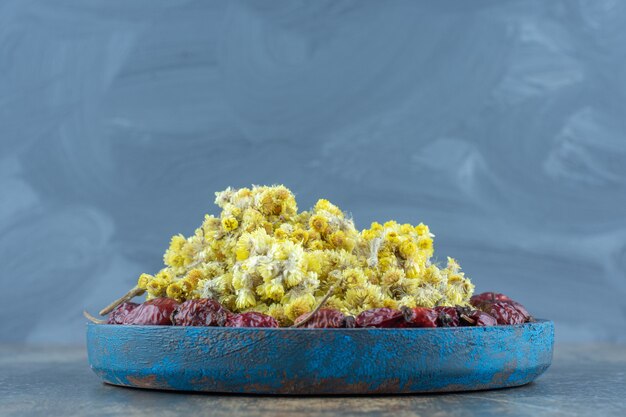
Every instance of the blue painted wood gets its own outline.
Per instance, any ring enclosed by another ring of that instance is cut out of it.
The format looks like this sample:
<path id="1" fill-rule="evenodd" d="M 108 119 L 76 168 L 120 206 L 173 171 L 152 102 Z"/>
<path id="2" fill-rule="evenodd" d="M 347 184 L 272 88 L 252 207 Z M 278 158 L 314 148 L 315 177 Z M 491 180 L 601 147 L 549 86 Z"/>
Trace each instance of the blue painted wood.
<path id="1" fill-rule="evenodd" d="M 524 385 L 534 380 L 548 368 L 552 360 L 554 329 L 552 321 L 540 320 L 533 323 L 509 326 L 420 329 L 274 329 L 158 326 L 128 326 L 88 324 L 87 333 L 88 358 L 93 371 L 107 383 L 132 387 L 176 390 L 265 394 L 350 394 L 442 392 L 489 389 Z"/>

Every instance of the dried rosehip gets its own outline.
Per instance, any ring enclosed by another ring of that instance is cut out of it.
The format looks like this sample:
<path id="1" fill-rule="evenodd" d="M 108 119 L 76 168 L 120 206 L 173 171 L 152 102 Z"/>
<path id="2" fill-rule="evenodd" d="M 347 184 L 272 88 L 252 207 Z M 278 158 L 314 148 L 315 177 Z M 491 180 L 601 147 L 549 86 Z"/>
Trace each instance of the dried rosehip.
<path id="1" fill-rule="evenodd" d="M 514 301 L 506 295 L 500 293 L 490 292 L 485 292 L 480 294 L 475 295 L 470 298 L 470 303 L 474 306 L 486 301 L 492 302 L 501 301 Z"/>
<path id="2" fill-rule="evenodd" d="M 474 325 L 477 326 L 493 326 L 497 325 L 497 320 L 492 316 L 484 312 L 477 310 L 475 311 L 474 311 L 470 317 L 471 318 L 475 321 Z"/>
<path id="3" fill-rule="evenodd" d="M 516 301 L 500 293 L 487 292 L 473 296 L 470 301 L 472 305 L 484 312 L 488 313 L 496 318 L 499 324 L 518 324 L 534 320 L 524 306 Z M 508 306 L 503 305 L 508 304 Z"/>
<path id="4" fill-rule="evenodd" d="M 525 318 L 525 322 L 530 322 L 534 320 L 532 316 L 528 313 L 527 309 L 521 304 L 515 301 L 510 301 L 509 303 L 513 305 L 517 311 L 519 311 Z"/>
<path id="5" fill-rule="evenodd" d="M 439 313 L 433 309 L 422 307 L 410 308 L 406 307 L 402 307 L 402 311 L 405 321 L 409 327 L 428 327 L 432 328 L 437 327 L 437 322 Z"/>
<path id="6" fill-rule="evenodd" d="M 388 327 L 403 327 L 405 326 L 403 313 L 398 310 L 382 307 L 384 308 L 377 308 L 364 311 L 357 316 L 355 320 L 356 327 L 375 327 L 379 328 Z"/>
<path id="7" fill-rule="evenodd" d="M 344 327 L 347 328 L 355 328 L 356 326 L 356 319 L 352 316 L 346 316 L 344 322 Z"/>
<path id="8" fill-rule="evenodd" d="M 469 310 L 469 309 L 461 314 L 460 315 L 460 321 L 461 325 L 466 326 L 494 326 L 498 324 L 496 319 L 492 316 L 482 311 L 478 310 Z"/>
<path id="9" fill-rule="evenodd" d="M 168 298 L 155 298 L 139 305 L 124 317 L 122 324 L 139 325 L 172 325 L 171 318 L 172 313 L 179 304 L 174 299 Z"/>
<path id="10" fill-rule="evenodd" d="M 192 299 L 184 302 L 175 309 L 172 314 L 172 324 L 182 326 L 224 326 L 227 320 L 232 313 L 221 305 L 217 300 L 203 298 L 205 299 Z"/>
<path id="11" fill-rule="evenodd" d="M 498 324 L 506 325 L 517 324 L 521 324 L 530 321 L 531 317 L 528 314 L 525 308 L 518 303 L 514 302 L 499 301 L 497 302 L 484 302 L 477 305 L 478 309 L 494 317 Z"/>
<path id="12" fill-rule="evenodd" d="M 127 315 L 137 307 L 140 305 L 132 302 L 125 302 L 120 305 L 113 310 L 108 316 L 107 320 L 107 324 L 124 324 L 124 320 Z"/>
<path id="13" fill-rule="evenodd" d="M 306 328 L 346 328 L 346 316 L 338 310 L 332 309 L 320 309 L 304 324 L 297 327 Z M 297 317 L 294 323 L 295 327 L 309 316 L 309 312 Z"/>
<path id="14" fill-rule="evenodd" d="M 459 327 L 459 315 L 457 307 L 443 306 L 438 306 L 433 308 L 434 311 L 437 312 L 437 327 Z"/>
<path id="15" fill-rule="evenodd" d="M 255 312 L 247 312 L 245 313 L 235 314 L 230 316 L 227 320 L 225 324 L 226 327 L 279 327 L 277 320 L 270 316 L 261 313 Z"/>

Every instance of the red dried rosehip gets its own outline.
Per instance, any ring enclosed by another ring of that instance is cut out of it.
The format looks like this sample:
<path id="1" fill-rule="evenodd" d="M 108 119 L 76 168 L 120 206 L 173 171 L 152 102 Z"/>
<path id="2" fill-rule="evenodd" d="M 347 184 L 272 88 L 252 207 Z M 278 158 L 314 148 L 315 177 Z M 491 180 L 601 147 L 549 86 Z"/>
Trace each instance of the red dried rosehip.
<path id="1" fill-rule="evenodd" d="M 524 308 L 519 303 L 502 301 L 496 302 L 484 302 L 477 305 L 477 308 L 486 313 L 492 316 L 496 319 L 497 323 L 502 325 L 521 324 L 530 320 L 530 317 Z"/>
<path id="2" fill-rule="evenodd" d="M 132 311 L 140 305 L 132 302 L 125 302 L 120 305 L 113 310 L 108 316 L 107 321 L 108 324 L 124 324 L 125 317 Z"/>
<path id="3" fill-rule="evenodd" d="M 171 318 L 172 313 L 179 304 L 173 299 L 169 298 L 156 298 L 142 303 L 125 316 L 122 324 L 137 325 L 172 325 Z"/>
<path id="4" fill-rule="evenodd" d="M 406 307 L 402 307 L 402 311 L 405 321 L 409 327 L 427 327 L 432 328 L 437 327 L 437 321 L 439 316 L 438 312 L 433 309 L 422 307 L 410 308 Z"/>
<path id="5" fill-rule="evenodd" d="M 225 324 L 226 327 L 279 327 L 277 320 L 270 316 L 261 313 L 255 312 L 247 312 L 245 313 L 235 314 L 230 316 L 227 320 Z"/>
<path id="6" fill-rule="evenodd" d="M 480 294 L 475 295 L 470 298 L 470 303 L 474 306 L 486 301 L 492 302 L 501 301 L 514 301 L 506 295 L 500 293 L 490 292 L 485 292 Z"/>
<path id="7" fill-rule="evenodd" d="M 221 305 L 217 300 L 206 299 L 194 299 L 185 301 L 174 310 L 172 314 L 172 324 L 180 326 L 224 326 L 228 318 L 232 313 Z"/>
<path id="8" fill-rule="evenodd" d="M 298 327 L 305 328 L 342 328 L 346 327 L 346 316 L 338 310 L 332 309 L 321 309 L 315 313 L 306 323 Z M 306 313 L 296 318 L 294 325 L 297 325 L 308 317 L 310 313 Z"/>
<path id="9" fill-rule="evenodd" d="M 496 293 L 488 292 L 473 296 L 470 301 L 473 306 L 493 316 L 497 319 L 499 324 L 518 324 L 534 320 L 533 319 L 524 306 L 516 301 L 502 294 Z M 503 304 L 509 304 L 509 306 L 503 306 Z"/>
<path id="10" fill-rule="evenodd" d="M 379 328 L 388 327 L 404 327 L 404 317 L 401 311 L 389 308 L 376 308 L 361 312 L 356 318 L 355 321 L 356 327 L 375 327 Z"/>
<path id="11" fill-rule="evenodd" d="M 521 304 L 518 302 L 514 301 L 510 301 L 509 303 L 514 306 L 516 310 L 520 312 L 521 315 L 525 317 L 525 322 L 529 322 L 534 320 L 532 316 L 528 313 L 527 309 Z"/>
<path id="12" fill-rule="evenodd" d="M 443 306 L 437 306 L 432 309 L 438 314 L 437 321 L 437 327 L 459 327 L 459 315 L 457 307 Z"/>
<path id="13" fill-rule="evenodd" d="M 492 316 L 482 311 L 478 310 L 470 310 L 468 309 L 460 315 L 460 321 L 461 325 L 466 326 L 494 326 L 498 324 L 496 319 Z"/>
<path id="14" fill-rule="evenodd" d="M 477 310 L 475 310 L 470 317 L 471 318 L 475 321 L 474 325 L 477 326 L 493 326 L 497 325 L 497 320 L 492 316 L 484 312 Z"/>

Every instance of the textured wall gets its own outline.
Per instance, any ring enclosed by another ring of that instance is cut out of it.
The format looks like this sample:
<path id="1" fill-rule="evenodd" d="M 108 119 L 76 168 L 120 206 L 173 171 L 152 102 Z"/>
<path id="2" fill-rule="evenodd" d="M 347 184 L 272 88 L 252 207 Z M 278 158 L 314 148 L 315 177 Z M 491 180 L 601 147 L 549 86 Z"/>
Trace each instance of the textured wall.
<path id="1" fill-rule="evenodd" d="M 518 298 L 539 316 L 554 319 L 559 340 L 626 340 L 626 30 L 626 2 L 618 1 L 333 1 L 280 1 L 245 3 L 161 0 L 114 1 L 54 0 L 3 0 L 0 4 L 0 294 L 2 340 L 38 342 L 82 342 L 84 335 L 82 308 L 94 311 L 132 285 L 140 271 L 155 271 L 171 234 L 192 232 L 206 212 L 216 213 L 212 192 L 233 185 L 284 183 L 295 191 L 303 209 L 323 195 L 352 213 L 361 228 L 373 220 L 425 221 L 435 231 L 438 257 L 456 256 L 480 290 L 496 289 Z"/>

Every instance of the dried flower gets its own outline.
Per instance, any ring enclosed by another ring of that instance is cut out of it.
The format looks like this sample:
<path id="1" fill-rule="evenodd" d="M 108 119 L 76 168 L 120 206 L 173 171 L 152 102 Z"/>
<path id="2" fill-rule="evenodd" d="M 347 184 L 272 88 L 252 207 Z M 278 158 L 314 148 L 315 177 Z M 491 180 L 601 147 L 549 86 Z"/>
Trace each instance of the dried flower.
<path id="1" fill-rule="evenodd" d="M 146 290 L 148 299 L 167 295 L 180 301 L 196 298 L 215 298 L 234 312 L 259 311 L 274 317 L 283 326 L 290 325 L 296 317 L 312 311 L 332 286 L 334 290 L 325 305 L 354 316 L 369 308 L 385 307 L 389 308 L 444 305 L 467 305 L 475 288 L 454 258 L 448 258 L 447 266 L 443 268 L 432 262 L 434 236 L 423 222 L 415 226 L 389 221 L 383 224 L 375 222 L 359 233 L 352 220 L 339 207 L 324 199 L 319 199 L 311 211 L 298 212 L 295 196 L 285 187 L 280 185 L 235 189 L 229 188 L 216 194 L 215 202 L 222 210 L 219 217 L 206 215 L 202 224 L 189 239 L 179 235 L 173 236 L 164 255 L 165 267 L 155 275 L 141 274 L 136 287 Z"/>

